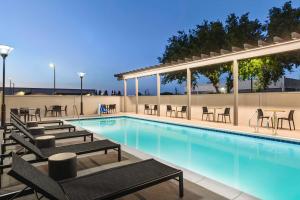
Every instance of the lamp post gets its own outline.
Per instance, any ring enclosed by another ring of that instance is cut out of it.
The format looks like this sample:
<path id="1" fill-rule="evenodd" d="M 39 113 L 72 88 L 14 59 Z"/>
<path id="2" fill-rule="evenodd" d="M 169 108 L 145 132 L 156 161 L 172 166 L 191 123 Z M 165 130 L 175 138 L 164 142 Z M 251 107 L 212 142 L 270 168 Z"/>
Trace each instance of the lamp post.
<path id="1" fill-rule="evenodd" d="M 49 66 L 51 68 L 53 68 L 54 76 L 54 81 L 53 94 L 57 93 L 56 92 L 56 75 L 55 71 L 56 65 L 54 63 L 50 63 Z"/>
<path id="2" fill-rule="evenodd" d="M 5 128 L 6 118 L 6 113 L 5 96 L 5 64 L 6 58 L 13 49 L 13 48 L 6 45 L 0 45 L 0 54 L 3 59 L 3 76 L 2 93 L 2 98 L 1 115 L 1 128 Z"/>
<path id="3" fill-rule="evenodd" d="M 85 74 L 86 73 L 80 72 L 78 72 L 78 76 L 80 77 L 81 83 L 81 96 L 80 111 L 80 115 L 84 115 L 83 112 L 83 94 L 82 90 L 83 82 L 83 78 Z"/>

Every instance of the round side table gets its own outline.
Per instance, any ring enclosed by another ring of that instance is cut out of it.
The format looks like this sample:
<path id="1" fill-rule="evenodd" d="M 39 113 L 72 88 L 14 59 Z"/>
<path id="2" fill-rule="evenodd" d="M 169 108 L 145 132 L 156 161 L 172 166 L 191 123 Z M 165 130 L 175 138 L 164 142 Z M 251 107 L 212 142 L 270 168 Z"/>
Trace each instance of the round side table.
<path id="1" fill-rule="evenodd" d="M 32 127 L 28 129 L 31 134 L 34 135 L 43 135 L 45 132 L 44 127 Z"/>
<path id="2" fill-rule="evenodd" d="M 35 140 L 35 145 L 39 148 L 48 148 L 55 147 L 55 136 L 51 135 L 44 135 L 42 136 L 36 137 Z"/>
<path id="3" fill-rule="evenodd" d="M 65 179 L 72 178 L 77 176 L 77 156 L 75 153 L 71 153 L 67 152 L 69 153 L 63 153 L 55 154 L 49 157 L 48 160 L 48 172 L 50 177 L 57 181 Z"/>

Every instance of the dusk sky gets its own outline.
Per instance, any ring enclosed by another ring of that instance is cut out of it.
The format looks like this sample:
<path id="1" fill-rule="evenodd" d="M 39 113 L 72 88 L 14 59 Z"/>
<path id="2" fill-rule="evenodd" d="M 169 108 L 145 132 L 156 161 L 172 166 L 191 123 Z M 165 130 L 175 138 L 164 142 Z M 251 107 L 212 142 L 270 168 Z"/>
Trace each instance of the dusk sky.
<path id="1" fill-rule="evenodd" d="M 158 63 L 157 57 L 161 56 L 167 43 L 168 38 L 179 30 L 187 30 L 193 28 L 204 20 L 224 20 L 230 12 L 239 15 L 250 11 L 250 18 L 257 18 L 262 21 L 266 20 L 269 9 L 274 6 L 279 7 L 286 1 L 274 0 L 218 0 L 214 1 L 196 0 L 153 0 L 149 1 L 127 0 L 47 0 L 36 0 L 1 0 L 1 20 L 0 43 L 10 45 L 15 48 L 7 60 L 7 77 L 11 77 L 17 86 L 38 87 L 53 87 L 53 74 L 52 69 L 48 67 L 49 62 L 54 62 L 57 67 L 57 87 L 70 88 L 79 88 L 80 84 L 77 72 L 82 71 L 87 73 L 84 82 L 86 88 L 105 89 L 122 89 L 123 83 L 116 80 L 113 74 L 145 66 L 154 65 Z M 150 78 L 140 82 L 141 92 L 146 88 L 154 88 L 156 82 Z M 300 6 L 299 1 L 292 1 L 294 6 Z M 133 88 L 134 84 L 130 82 L 129 89 Z"/>

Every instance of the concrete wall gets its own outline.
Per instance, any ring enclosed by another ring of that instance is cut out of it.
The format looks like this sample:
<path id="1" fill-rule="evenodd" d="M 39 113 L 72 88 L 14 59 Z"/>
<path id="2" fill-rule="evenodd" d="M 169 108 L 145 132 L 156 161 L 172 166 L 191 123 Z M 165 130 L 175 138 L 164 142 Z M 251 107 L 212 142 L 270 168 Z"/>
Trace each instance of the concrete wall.
<path id="1" fill-rule="evenodd" d="M 285 116 L 288 114 L 288 110 L 292 109 L 296 110 L 295 116 L 296 124 L 300 124 L 300 92 L 287 92 L 285 93 L 279 92 L 277 93 L 243 93 L 239 94 L 239 123 L 243 125 L 248 125 L 249 119 L 251 117 L 258 107 L 262 107 L 263 109 L 272 108 L 284 109 L 287 112 L 280 114 Z M 44 114 L 44 105 L 48 106 L 56 104 L 61 105 L 68 105 L 69 116 L 75 115 L 73 113 L 73 105 L 75 105 L 80 113 L 80 96 L 57 96 L 47 95 L 37 96 L 7 96 L 6 98 L 7 112 L 13 107 L 26 107 L 41 108 Z M 231 107 L 233 110 L 233 94 L 202 94 L 200 95 L 192 95 L 192 119 L 201 119 L 202 111 L 201 107 L 205 105 L 209 107 Z M 97 110 L 98 104 L 116 104 L 118 112 L 123 111 L 123 97 L 115 96 L 84 96 L 84 114 L 88 115 L 92 114 L 96 114 Z M 167 104 L 176 105 L 186 105 L 187 99 L 186 95 L 161 95 L 161 115 L 165 117 L 166 107 Z M 157 104 L 157 96 L 139 96 L 139 113 L 144 113 L 144 104 Z M 135 112 L 135 96 L 127 96 L 126 98 L 127 112 Z M 223 110 L 219 110 L 220 113 Z"/>
<path id="2" fill-rule="evenodd" d="M 59 105 L 63 106 L 68 105 L 68 113 L 70 116 L 74 115 L 73 105 L 76 105 L 78 111 L 80 114 L 80 96 L 64 96 L 56 95 L 58 96 L 48 95 L 29 95 L 27 96 L 6 96 L 6 102 L 7 112 L 8 114 L 11 108 L 30 107 L 28 108 L 41 108 L 42 114 L 44 114 L 45 106 L 49 107 L 51 105 Z M 116 104 L 117 112 L 120 112 L 120 108 L 121 108 L 123 104 L 122 97 L 118 96 L 83 96 L 83 105 L 84 103 L 83 109 L 85 115 L 89 115 L 97 113 L 98 104 Z"/>
<path id="3" fill-rule="evenodd" d="M 239 123 L 243 125 L 248 125 L 249 119 L 259 106 L 264 109 L 270 108 L 274 108 L 286 110 L 286 112 L 278 115 L 287 116 L 290 109 L 296 109 L 295 115 L 296 125 L 300 123 L 300 92 L 284 92 L 286 93 L 278 92 L 273 93 L 243 93 L 239 94 Z M 192 95 L 192 119 L 201 119 L 202 111 L 202 106 L 215 107 L 230 107 L 233 109 L 233 94 L 202 94 L 200 95 Z M 184 95 L 161 95 L 161 115 L 165 117 L 166 107 L 167 104 L 176 105 L 187 105 L 187 97 Z M 144 113 L 144 104 L 156 104 L 157 100 L 156 96 L 139 96 L 139 113 Z M 126 103 L 128 112 L 135 112 L 135 98 L 135 96 L 127 97 Z M 222 110 L 218 111 L 221 112 Z M 232 109 L 231 112 L 232 115 Z"/>

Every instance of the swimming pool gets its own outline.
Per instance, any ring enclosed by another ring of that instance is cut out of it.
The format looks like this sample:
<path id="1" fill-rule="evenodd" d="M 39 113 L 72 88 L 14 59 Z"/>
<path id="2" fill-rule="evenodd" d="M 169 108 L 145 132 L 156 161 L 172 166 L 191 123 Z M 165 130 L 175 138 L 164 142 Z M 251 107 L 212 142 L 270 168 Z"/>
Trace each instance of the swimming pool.
<path id="1" fill-rule="evenodd" d="M 293 200 L 300 199 L 300 145 L 296 144 L 271 140 L 226 133 L 221 131 L 183 126 L 128 117 L 111 117 L 113 118 L 90 119 L 75 121 L 70 121 L 70 123 L 91 131 L 112 140 L 160 158 L 164 160 L 223 183 L 260 198 L 268 200 L 283 199 Z"/>

